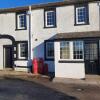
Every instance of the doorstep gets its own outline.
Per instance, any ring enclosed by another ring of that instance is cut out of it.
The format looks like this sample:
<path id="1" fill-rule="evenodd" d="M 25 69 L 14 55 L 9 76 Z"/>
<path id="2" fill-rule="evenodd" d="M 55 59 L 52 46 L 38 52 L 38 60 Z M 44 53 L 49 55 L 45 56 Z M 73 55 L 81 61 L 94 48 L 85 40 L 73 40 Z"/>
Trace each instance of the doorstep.
<path id="1" fill-rule="evenodd" d="M 100 76 L 98 75 L 86 75 L 86 79 L 76 79 L 62 78 L 57 78 L 57 77 L 53 79 L 54 84 L 55 83 L 59 83 L 70 84 L 77 84 L 81 85 L 79 84 L 86 85 L 100 85 Z"/>

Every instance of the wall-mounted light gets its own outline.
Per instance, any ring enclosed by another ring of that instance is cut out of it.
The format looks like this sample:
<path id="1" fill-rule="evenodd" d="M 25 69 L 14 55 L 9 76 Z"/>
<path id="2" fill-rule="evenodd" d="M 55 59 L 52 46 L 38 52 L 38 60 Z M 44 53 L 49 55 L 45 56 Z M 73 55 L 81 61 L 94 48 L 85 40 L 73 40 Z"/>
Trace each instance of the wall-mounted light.
<path id="1" fill-rule="evenodd" d="M 35 40 L 36 41 L 38 41 L 37 37 Z"/>

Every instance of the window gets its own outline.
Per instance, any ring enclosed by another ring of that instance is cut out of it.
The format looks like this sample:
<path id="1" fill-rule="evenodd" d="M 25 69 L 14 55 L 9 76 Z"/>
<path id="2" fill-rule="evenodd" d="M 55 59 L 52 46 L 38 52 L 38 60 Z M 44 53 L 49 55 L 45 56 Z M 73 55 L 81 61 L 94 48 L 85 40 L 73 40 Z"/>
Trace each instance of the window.
<path id="1" fill-rule="evenodd" d="M 44 15 L 45 19 L 45 27 L 56 27 L 56 9 L 50 9 L 52 10 L 48 9 L 50 10 L 45 10 L 45 17 Z"/>
<path id="2" fill-rule="evenodd" d="M 54 59 L 54 42 L 46 42 L 46 59 Z"/>
<path id="3" fill-rule="evenodd" d="M 17 13 L 16 16 L 16 25 L 17 23 L 16 28 L 19 29 L 26 29 L 26 13 L 24 12 L 22 13 Z"/>
<path id="4" fill-rule="evenodd" d="M 83 42 L 81 41 L 74 41 L 73 44 L 73 58 L 76 59 L 83 59 Z"/>
<path id="5" fill-rule="evenodd" d="M 61 41 L 63 42 L 60 42 L 60 59 L 69 59 L 70 57 L 70 49 L 69 42 L 65 41 Z"/>
<path id="6" fill-rule="evenodd" d="M 28 54 L 28 48 L 27 43 L 19 43 L 18 45 L 18 49 L 19 53 L 18 51 L 19 56 L 19 59 L 26 59 Z"/>
<path id="7" fill-rule="evenodd" d="M 76 22 L 74 23 L 79 24 L 88 24 L 89 22 L 88 8 L 88 5 L 84 5 L 82 6 L 76 6 L 75 17 L 76 15 Z"/>
<path id="8" fill-rule="evenodd" d="M 84 52 L 83 41 L 61 41 L 60 44 L 60 59 L 63 60 L 83 60 L 84 56 L 84 54 L 83 50 Z"/>

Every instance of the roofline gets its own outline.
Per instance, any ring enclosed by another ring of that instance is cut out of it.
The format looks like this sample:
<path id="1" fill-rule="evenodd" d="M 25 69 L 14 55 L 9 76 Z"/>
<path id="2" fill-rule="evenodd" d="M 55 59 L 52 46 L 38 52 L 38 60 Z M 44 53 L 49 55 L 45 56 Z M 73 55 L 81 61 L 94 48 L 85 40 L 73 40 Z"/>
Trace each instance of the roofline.
<path id="1" fill-rule="evenodd" d="M 99 3 L 99 0 L 68 0 L 66 1 L 60 2 L 56 2 L 44 4 L 30 5 L 32 8 L 33 9 L 38 9 L 50 7 L 57 7 L 69 5 L 78 4 L 92 2 L 97 2 L 98 1 Z M 29 8 L 29 6 L 21 6 L 23 7 L 10 8 L 4 9 L 0 9 L 0 13 L 14 12 L 23 11 L 27 11 Z"/>

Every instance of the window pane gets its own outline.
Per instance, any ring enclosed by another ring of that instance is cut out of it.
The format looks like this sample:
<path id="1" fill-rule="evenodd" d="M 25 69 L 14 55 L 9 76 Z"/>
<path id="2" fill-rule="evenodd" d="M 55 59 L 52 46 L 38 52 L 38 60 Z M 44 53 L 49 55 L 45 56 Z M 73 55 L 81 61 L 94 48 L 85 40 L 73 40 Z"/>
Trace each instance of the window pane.
<path id="1" fill-rule="evenodd" d="M 47 26 L 55 26 L 55 11 L 46 11 L 46 20 Z"/>
<path id="2" fill-rule="evenodd" d="M 20 57 L 27 57 L 27 44 L 25 43 L 20 43 Z"/>
<path id="3" fill-rule="evenodd" d="M 54 42 L 47 42 L 46 45 L 46 57 L 49 58 L 54 58 Z"/>
<path id="4" fill-rule="evenodd" d="M 85 7 L 86 6 L 82 7 L 77 7 L 76 10 L 76 16 L 77 20 L 76 18 L 77 23 L 81 23 L 85 24 L 87 22 L 88 14 L 86 13 L 88 13 L 87 9 L 88 11 L 87 6 Z"/>
<path id="5" fill-rule="evenodd" d="M 26 26 L 26 15 L 24 14 L 20 15 L 18 15 L 19 17 L 19 28 L 25 28 Z"/>
<path id="6" fill-rule="evenodd" d="M 73 44 L 73 58 L 76 59 L 83 59 L 83 41 L 74 41 Z"/>
<path id="7" fill-rule="evenodd" d="M 63 42 L 60 42 L 60 59 L 69 59 L 70 57 L 70 51 L 69 42 L 65 41 L 61 41 Z"/>
<path id="8" fill-rule="evenodd" d="M 25 12 L 20 13 L 16 14 L 17 16 L 17 28 L 20 29 L 25 29 L 26 25 L 26 16 Z"/>

